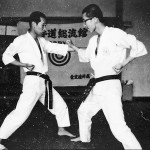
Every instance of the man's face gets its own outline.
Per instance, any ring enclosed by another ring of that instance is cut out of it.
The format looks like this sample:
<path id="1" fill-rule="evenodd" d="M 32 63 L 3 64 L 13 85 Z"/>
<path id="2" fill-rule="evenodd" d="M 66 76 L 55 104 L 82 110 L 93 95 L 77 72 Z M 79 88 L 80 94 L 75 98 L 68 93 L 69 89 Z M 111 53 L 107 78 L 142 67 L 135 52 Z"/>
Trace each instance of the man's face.
<path id="1" fill-rule="evenodd" d="M 35 22 L 35 26 L 34 30 L 37 35 L 38 36 L 42 36 L 45 31 L 46 33 L 46 20 L 44 18 L 40 18 L 41 21 L 37 24 Z"/>
<path id="2" fill-rule="evenodd" d="M 93 18 L 90 18 L 86 16 L 86 13 L 84 13 L 82 17 L 83 19 L 83 26 L 89 30 L 87 31 L 93 32 L 95 29 L 95 24 Z"/>

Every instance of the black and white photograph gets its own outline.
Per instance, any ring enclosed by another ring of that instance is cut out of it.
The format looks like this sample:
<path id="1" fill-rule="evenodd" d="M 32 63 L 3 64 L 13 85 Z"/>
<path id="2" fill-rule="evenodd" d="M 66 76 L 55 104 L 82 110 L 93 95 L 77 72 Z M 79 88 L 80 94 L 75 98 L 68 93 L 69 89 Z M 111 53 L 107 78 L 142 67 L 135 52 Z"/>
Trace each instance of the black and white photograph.
<path id="1" fill-rule="evenodd" d="M 150 0 L 0 0 L 0 150 L 59 150 L 63 149 L 68 150 L 80 150 L 84 149 L 95 150 L 150 150 L 150 57 L 149 53 L 150 49 Z"/>

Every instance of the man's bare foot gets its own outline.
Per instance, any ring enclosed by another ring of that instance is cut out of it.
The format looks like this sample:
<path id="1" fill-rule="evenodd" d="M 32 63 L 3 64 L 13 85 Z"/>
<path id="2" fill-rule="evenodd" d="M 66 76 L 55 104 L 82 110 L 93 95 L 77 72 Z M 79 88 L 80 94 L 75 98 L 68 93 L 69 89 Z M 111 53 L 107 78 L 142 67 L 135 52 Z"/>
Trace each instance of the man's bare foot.
<path id="1" fill-rule="evenodd" d="M 82 141 L 80 139 L 80 137 L 76 137 L 78 138 L 71 139 L 71 141 L 76 142 Z"/>
<path id="2" fill-rule="evenodd" d="M 65 136 L 74 137 L 76 136 L 67 131 L 63 128 L 60 128 L 58 131 L 58 135 L 61 136 Z"/>
<path id="3" fill-rule="evenodd" d="M 0 150 L 8 150 L 4 145 L 0 144 Z"/>

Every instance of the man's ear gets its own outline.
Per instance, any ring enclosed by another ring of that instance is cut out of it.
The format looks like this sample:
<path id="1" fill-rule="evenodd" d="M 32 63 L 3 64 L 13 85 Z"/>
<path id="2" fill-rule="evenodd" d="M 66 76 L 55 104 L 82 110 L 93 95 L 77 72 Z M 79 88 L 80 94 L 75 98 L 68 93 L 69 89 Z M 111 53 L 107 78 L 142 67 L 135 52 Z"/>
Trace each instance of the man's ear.
<path id="1" fill-rule="evenodd" d="M 99 21 L 97 17 L 93 17 L 94 21 L 97 22 Z"/>
<path id="2" fill-rule="evenodd" d="M 32 27 L 35 27 L 36 23 L 34 22 L 31 23 Z"/>

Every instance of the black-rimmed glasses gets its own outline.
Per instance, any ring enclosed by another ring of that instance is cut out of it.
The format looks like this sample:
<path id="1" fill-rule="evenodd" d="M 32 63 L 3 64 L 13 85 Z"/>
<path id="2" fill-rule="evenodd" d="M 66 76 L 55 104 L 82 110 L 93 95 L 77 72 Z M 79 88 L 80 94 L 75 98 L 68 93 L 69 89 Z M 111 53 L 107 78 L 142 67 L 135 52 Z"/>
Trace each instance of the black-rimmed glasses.
<path id="1" fill-rule="evenodd" d="M 88 20 L 92 20 L 94 18 L 89 18 L 84 20 L 83 18 L 83 22 L 85 25 Z"/>

